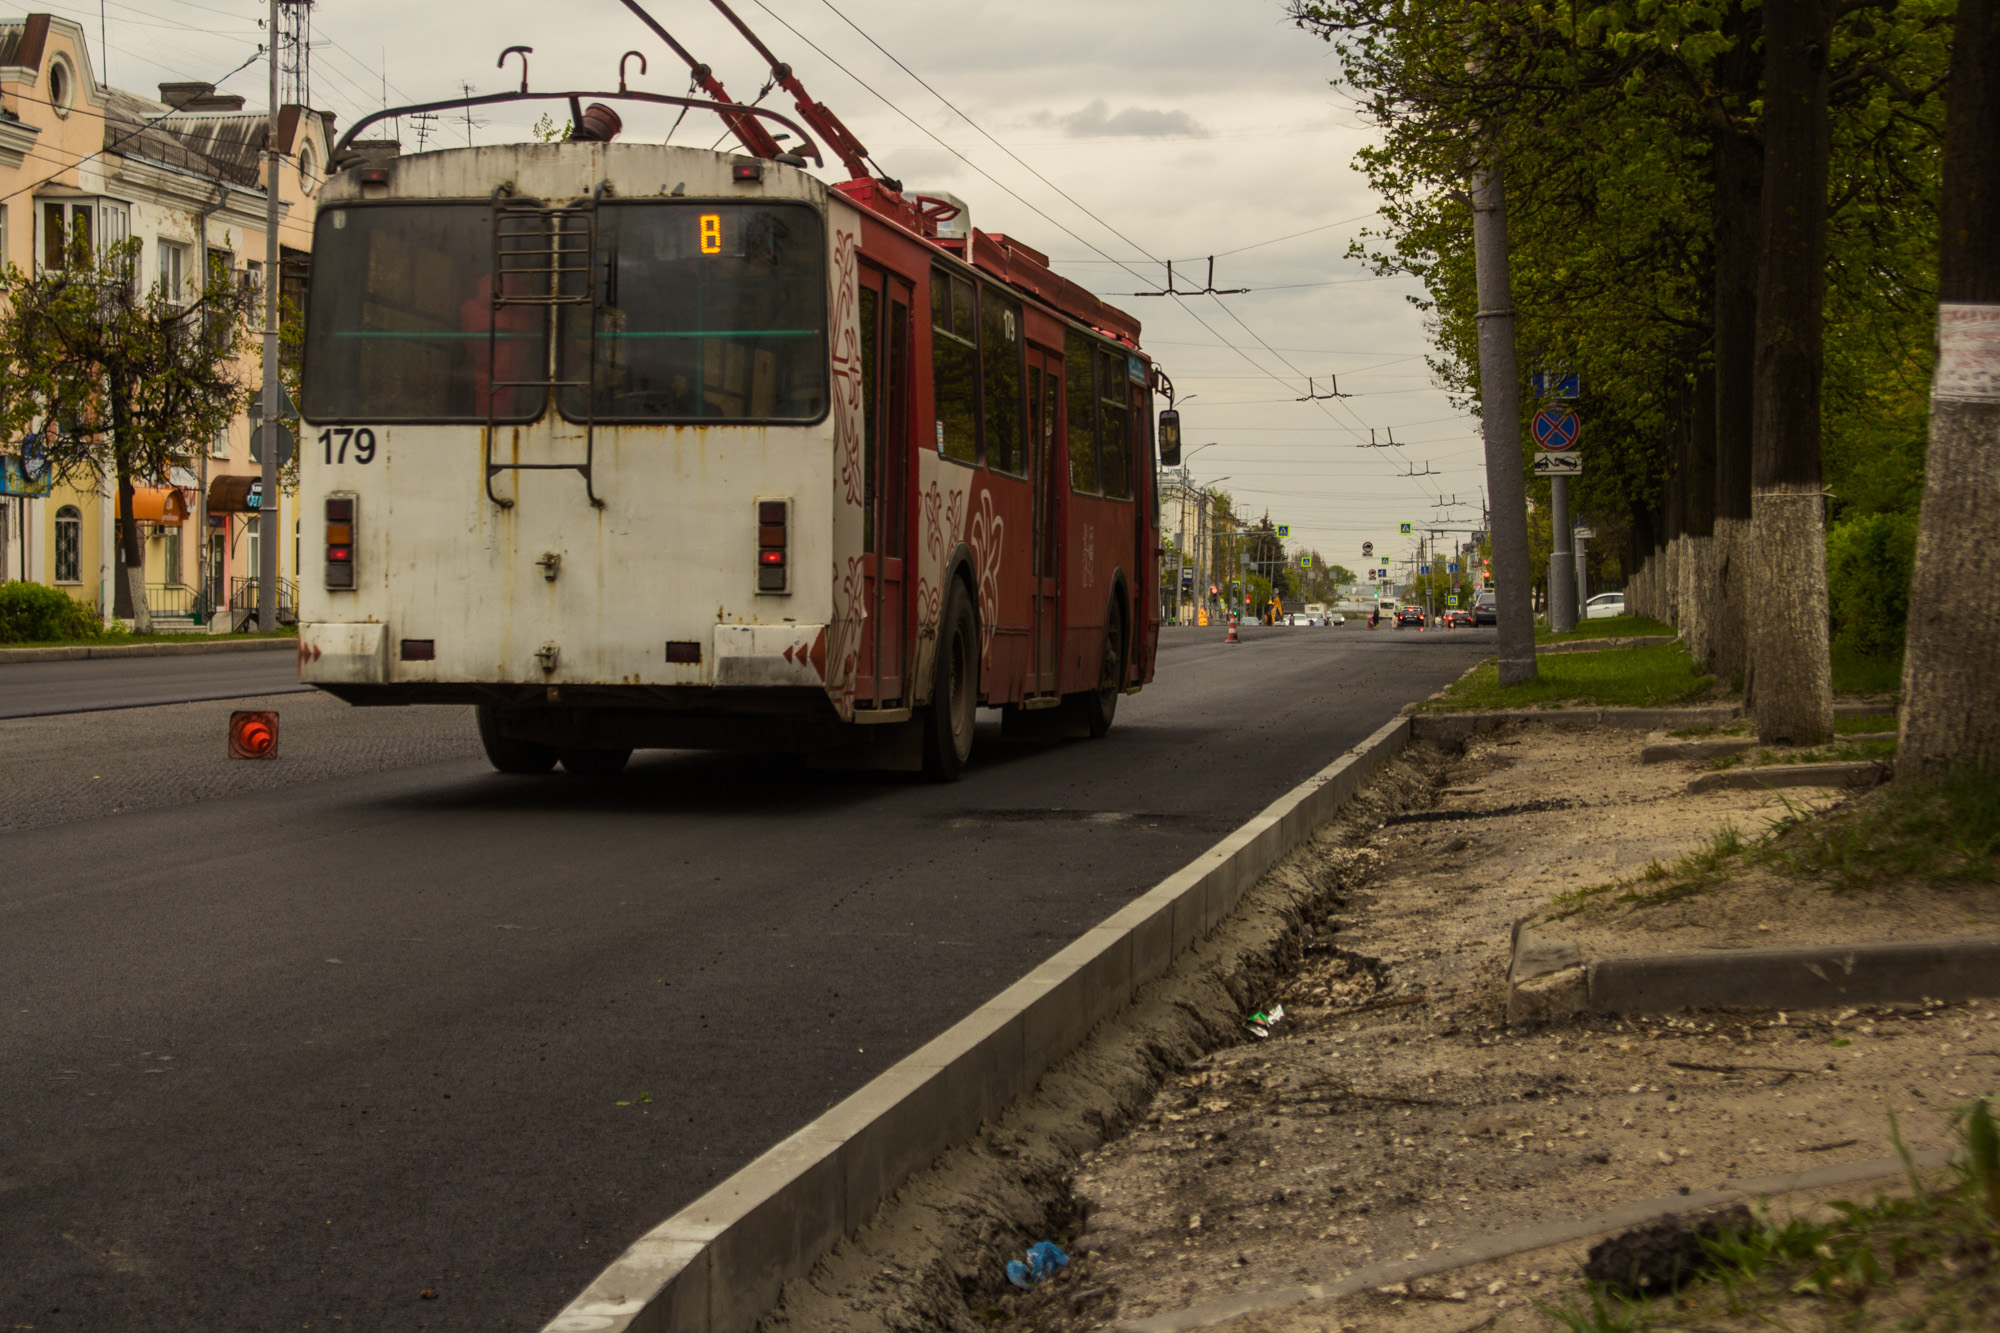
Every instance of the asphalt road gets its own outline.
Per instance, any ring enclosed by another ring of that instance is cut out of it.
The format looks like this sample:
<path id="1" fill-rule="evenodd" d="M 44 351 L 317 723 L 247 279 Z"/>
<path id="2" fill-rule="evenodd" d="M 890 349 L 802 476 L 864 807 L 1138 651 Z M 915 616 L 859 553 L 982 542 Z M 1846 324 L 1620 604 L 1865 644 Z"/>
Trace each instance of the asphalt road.
<path id="1" fill-rule="evenodd" d="M 299 683 L 296 655 L 283 651 L 214 653 L 0 664 L 0 718 L 139 707 L 310 690 Z"/>
<path id="2" fill-rule="evenodd" d="M 804 772 L 779 760 L 669 752 L 640 756 L 621 780 L 501 777 L 479 759 L 465 709 L 353 710 L 319 694 L 283 697 L 279 758 L 235 765 L 222 758 L 225 705 L 206 704 L 0 721 L 0 1200 L 0 1328 L 181 1330 L 314 1328 L 534 1330 L 634 1237 L 974 1007 L 1492 647 L 1490 631 L 1407 633 L 1345 629 L 1248 630 L 1237 647 L 1215 630 L 1167 631 L 1156 685 L 1121 701 L 1116 729 L 1102 741 L 1010 742 L 984 723 L 966 780 L 934 787 L 891 776 Z"/>

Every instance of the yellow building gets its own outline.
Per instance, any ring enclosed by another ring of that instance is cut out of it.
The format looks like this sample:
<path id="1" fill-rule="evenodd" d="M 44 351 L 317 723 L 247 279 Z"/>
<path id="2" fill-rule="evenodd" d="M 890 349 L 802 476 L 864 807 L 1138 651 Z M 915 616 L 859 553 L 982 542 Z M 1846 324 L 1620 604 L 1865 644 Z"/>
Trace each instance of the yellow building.
<path id="1" fill-rule="evenodd" d="M 41 12 L 0 22 L 0 258 L 27 273 L 63 264 L 63 235 L 81 232 L 100 245 L 139 238 L 141 283 L 193 295 L 210 266 L 223 266 L 256 289 L 266 280 L 265 113 L 202 84 L 163 84 L 157 100 L 104 86 L 96 78 L 84 30 L 72 20 Z M 137 498 L 150 605 L 157 616 L 225 614 L 252 598 L 259 544 L 275 531 L 280 541 L 280 576 L 289 584 L 296 566 L 295 517 L 287 501 L 274 516 L 227 507 L 245 488 L 217 481 L 257 475 L 248 418 L 239 418 L 216 440 L 189 441 L 181 467 Z M 0 500 L 0 569 L 5 576 L 51 584 L 111 615 L 122 609 L 113 495 L 60 487 L 46 497 Z M 302 304 L 317 188 L 323 177 L 332 130 L 331 114 L 284 105 L 278 116 L 280 290 Z M 239 366 L 246 386 L 260 381 L 262 360 L 254 350 Z M 0 453 L 18 452 L 20 441 L 4 441 Z"/>

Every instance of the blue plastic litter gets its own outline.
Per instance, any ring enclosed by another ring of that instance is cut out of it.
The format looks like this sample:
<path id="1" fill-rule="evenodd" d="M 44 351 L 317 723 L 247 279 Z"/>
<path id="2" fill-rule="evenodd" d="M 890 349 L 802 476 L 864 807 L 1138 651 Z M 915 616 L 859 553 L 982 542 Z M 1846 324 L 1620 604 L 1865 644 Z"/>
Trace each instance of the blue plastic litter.
<path id="1" fill-rule="evenodd" d="M 1037 1243 L 1026 1251 L 1026 1263 L 1021 1260 L 1010 1260 L 1005 1266 L 1006 1275 L 1011 1284 L 1027 1291 L 1067 1266 L 1069 1259 L 1065 1252 L 1050 1240 Z"/>

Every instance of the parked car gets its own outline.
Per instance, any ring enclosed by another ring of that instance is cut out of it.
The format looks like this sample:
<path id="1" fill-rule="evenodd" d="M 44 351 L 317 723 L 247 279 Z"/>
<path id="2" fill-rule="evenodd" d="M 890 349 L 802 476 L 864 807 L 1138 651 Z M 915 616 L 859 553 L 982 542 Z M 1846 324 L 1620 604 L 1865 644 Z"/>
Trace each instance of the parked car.
<path id="1" fill-rule="evenodd" d="M 1472 612 L 1474 625 L 1497 625 L 1497 595 L 1491 591 L 1482 591 L 1475 594 Z"/>
<path id="2" fill-rule="evenodd" d="M 1425 627 L 1427 623 L 1426 615 L 1423 607 L 1414 605 L 1400 607 L 1396 614 L 1396 626 L 1399 630 L 1407 625 L 1414 625 L 1421 629 Z"/>
<path id="3" fill-rule="evenodd" d="M 1589 599 L 1585 605 L 1585 619 L 1591 619 L 1617 617 L 1625 614 L 1625 596 L 1621 591 L 1600 594 Z"/>

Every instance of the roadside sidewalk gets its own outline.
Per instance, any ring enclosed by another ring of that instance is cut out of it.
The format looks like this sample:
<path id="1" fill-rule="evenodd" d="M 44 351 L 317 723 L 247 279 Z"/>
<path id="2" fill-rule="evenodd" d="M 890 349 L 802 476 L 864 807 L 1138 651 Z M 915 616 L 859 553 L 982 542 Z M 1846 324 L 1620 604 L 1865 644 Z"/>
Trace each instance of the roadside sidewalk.
<path id="1" fill-rule="evenodd" d="M 1522 917 L 1596 955 L 2000 933 L 2000 899 L 1986 883 L 1955 887 L 1908 882 L 1843 893 L 1770 864 L 1739 865 L 1726 850 L 1842 795 L 1826 789 L 1687 791 L 1700 763 L 1639 763 L 1643 733 L 1524 727 L 1476 736 L 1446 769 L 1435 807 L 1391 815 L 1360 846 L 1323 836 L 1295 870 L 1334 887 L 1337 908 L 1301 926 L 1304 966 L 1275 989 L 1285 1015 L 1262 1041 L 1249 1032 L 1168 1079 L 1129 1133 L 1088 1154 L 1072 1182 L 1082 1220 L 1064 1277 L 988 1312 L 999 1326 L 1037 1330 L 1227 1328 L 1245 1333 L 1555 1327 L 1537 1308 L 1577 1288 L 1577 1262 L 1596 1234 L 1552 1244 L 1535 1229 L 1677 1197 L 1700 1203 L 1712 1191 L 1771 1192 L 1774 1178 L 1869 1175 L 1891 1157 L 1891 1116 L 1912 1150 L 1937 1154 L 1948 1145 L 1953 1108 L 2000 1089 L 2000 1005 L 1988 1000 L 1801 1013 L 1704 1011 L 1509 1029 L 1505 1024 L 1510 931 Z M 1397 1282 L 1388 1271 L 1464 1248 L 1497 1258 Z M 1845 1185 L 1849 1198 L 1897 1183 L 1870 1177 Z M 1772 1206 L 1807 1209 L 1825 1187 Z M 1507 1255 L 1507 1237 L 1541 1246 Z"/>

